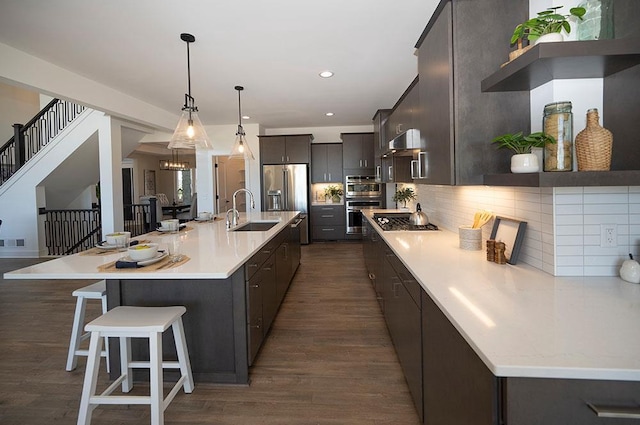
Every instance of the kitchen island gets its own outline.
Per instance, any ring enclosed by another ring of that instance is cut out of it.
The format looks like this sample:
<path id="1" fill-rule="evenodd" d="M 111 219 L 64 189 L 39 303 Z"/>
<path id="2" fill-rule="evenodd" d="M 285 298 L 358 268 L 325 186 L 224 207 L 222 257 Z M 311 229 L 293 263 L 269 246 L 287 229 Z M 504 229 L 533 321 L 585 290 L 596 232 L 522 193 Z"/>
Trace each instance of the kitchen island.
<path id="1" fill-rule="evenodd" d="M 448 231 L 382 231 L 373 218 L 374 211 L 365 213 L 367 224 L 364 249 L 365 260 L 419 413 L 424 414 L 424 422 L 432 424 L 573 424 L 610 423 L 595 414 L 606 415 L 603 405 L 613 405 L 616 413 L 640 414 L 640 285 L 629 283 L 615 277 L 555 277 L 525 264 L 501 265 L 486 261 L 485 251 L 466 251 L 458 248 L 458 234 Z M 616 424 L 638 423 L 628 417 L 614 420 Z"/>
<path id="2" fill-rule="evenodd" d="M 296 226 L 299 212 L 265 212 L 241 214 L 238 229 L 247 222 L 273 222 L 275 226 L 265 231 L 227 231 L 224 220 L 205 222 L 188 222 L 186 228 L 177 234 L 163 234 L 156 232 L 140 236 L 136 239 L 159 243 L 159 249 L 166 249 L 177 237 L 181 241 L 181 253 L 190 259 L 179 266 L 148 271 L 143 268 L 104 271 L 104 267 L 121 257 L 125 253 L 110 253 L 103 255 L 76 254 L 6 273 L 4 279 L 105 279 L 107 283 L 107 301 L 110 309 L 119 305 L 157 306 L 164 305 L 183 305 L 188 309 L 183 319 L 194 379 L 199 382 L 246 384 L 249 380 L 248 369 L 258 351 L 296 270 L 300 259 L 299 230 Z M 112 378 L 119 375 L 117 343 L 110 344 Z M 171 342 L 172 338 L 168 331 L 163 338 L 166 357 L 175 356 Z M 145 355 L 146 347 L 141 343 L 133 347 L 135 355 Z"/>

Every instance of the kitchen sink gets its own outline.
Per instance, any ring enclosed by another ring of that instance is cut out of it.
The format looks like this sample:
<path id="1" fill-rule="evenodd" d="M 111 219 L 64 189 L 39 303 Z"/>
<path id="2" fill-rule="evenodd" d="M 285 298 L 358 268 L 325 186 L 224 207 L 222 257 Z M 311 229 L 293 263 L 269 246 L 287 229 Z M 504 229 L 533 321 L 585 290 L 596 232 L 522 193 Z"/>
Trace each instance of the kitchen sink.
<path id="1" fill-rule="evenodd" d="M 232 229 L 232 231 L 266 231 L 270 229 L 280 222 L 274 221 L 273 222 L 267 221 L 256 221 L 254 222 L 250 222 L 246 223 Z"/>

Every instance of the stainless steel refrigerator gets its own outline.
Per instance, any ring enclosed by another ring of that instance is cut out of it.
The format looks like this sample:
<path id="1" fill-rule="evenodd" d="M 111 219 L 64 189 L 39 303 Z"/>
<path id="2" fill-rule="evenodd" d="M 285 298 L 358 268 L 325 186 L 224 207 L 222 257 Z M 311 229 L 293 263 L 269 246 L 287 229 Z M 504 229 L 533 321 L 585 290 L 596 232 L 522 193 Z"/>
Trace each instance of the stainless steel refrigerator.
<path id="1" fill-rule="evenodd" d="M 301 211 L 301 217 L 303 220 L 299 225 L 301 234 L 300 235 L 302 244 L 309 244 L 308 207 L 309 207 L 308 164 L 287 164 L 285 165 L 263 165 L 262 186 L 262 205 L 264 211 Z"/>

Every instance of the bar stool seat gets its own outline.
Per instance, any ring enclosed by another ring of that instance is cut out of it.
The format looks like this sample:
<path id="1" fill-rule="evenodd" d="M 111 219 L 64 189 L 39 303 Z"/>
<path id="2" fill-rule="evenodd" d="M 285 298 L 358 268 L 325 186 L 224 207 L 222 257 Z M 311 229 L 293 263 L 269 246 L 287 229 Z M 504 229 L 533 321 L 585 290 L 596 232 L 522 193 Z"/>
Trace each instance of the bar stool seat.
<path id="1" fill-rule="evenodd" d="M 66 367 L 66 371 L 73 371 L 77 366 L 78 356 L 88 356 L 88 350 L 80 348 L 81 343 L 85 340 L 89 338 L 90 333 L 83 333 L 83 329 L 85 318 L 85 312 L 88 299 L 101 300 L 102 304 L 102 313 L 107 313 L 106 285 L 106 281 L 102 280 L 95 283 L 73 291 L 72 295 L 77 297 L 67 360 Z M 101 356 L 106 358 L 107 372 L 109 372 L 108 338 L 105 338 L 105 349 L 101 352 Z"/>
<path id="2" fill-rule="evenodd" d="M 187 311 L 184 306 L 161 307 L 143 307 L 121 306 L 109 311 L 86 325 L 85 330 L 91 333 L 89 352 L 81 399 L 77 424 L 81 425 L 90 424 L 92 413 L 98 404 L 149 404 L 151 409 L 151 425 L 164 425 L 164 411 L 182 386 L 186 394 L 194 390 L 194 385 L 183 326 L 182 315 Z M 103 337 L 118 337 L 120 342 L 120 361 L 121 375 L 108 388 L 97 396 L 96 391 L 102 341 Z M 150 396 L 110 396 L 120 383 L 123 392 L 128 393 L 133 387 L 132 368 L 150 368 Z M 178 362 L 162 362 L 162 333 L 171 326 L 173 332 L 178 358 Z M 150 361 L 131 361 L 131 338 L 149 338 Z M 163 368 L 179 369 L 182 374 L 167 396 L 163 400 Z"/>

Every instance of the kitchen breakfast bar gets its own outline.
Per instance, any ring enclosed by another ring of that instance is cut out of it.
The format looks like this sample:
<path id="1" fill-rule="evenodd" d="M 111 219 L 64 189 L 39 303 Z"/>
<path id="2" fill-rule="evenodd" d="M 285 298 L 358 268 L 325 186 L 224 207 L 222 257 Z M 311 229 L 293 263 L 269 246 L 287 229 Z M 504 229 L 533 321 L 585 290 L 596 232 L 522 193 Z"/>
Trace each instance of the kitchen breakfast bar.
<path id="1" fill-rule="evenodd" d="M 177 234 L 165 234 L 155 231 L 136 238 L 142 241 L 157 243 L 160 250 L 167 249 L 178 237 L 181 253 L 185 259 L 179 265 L 157 268 L 147 267 L 118 269 L 105 267 L 124 256 L 123 252 L 89 255 L 81 253 L 45 262 L 5 274 L 5 279 L 104 279 L 107 283 L 107 300 L 109 309 L 120 305 L 151 306 L 184 305 L 187 311 L 183 318 L 188 349 L 195 382 L 246 384 L 250 381 L 248 371 L 277 312 L 300 261 L 300 245 L 297 212 L 252 212 L 241 215 L 239 225 L 227 231 L 224 220 L 201 222 L 191 221 Z M 110 346 L 112 379 L 119 376 L 118 347 L 116 339 Z M 166 358 L 176 358 L 171 331 L 167 331 L 163 337 L 163 348 Z M 265 227 L 274 226 L 264 231 L 244 231 L 243 226 L 247 221 Z M 133 356 L 145 356 L 146 344 L 133 344 Z"/>

